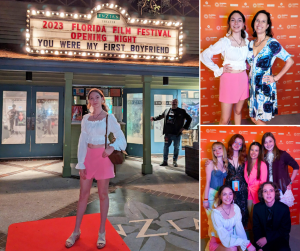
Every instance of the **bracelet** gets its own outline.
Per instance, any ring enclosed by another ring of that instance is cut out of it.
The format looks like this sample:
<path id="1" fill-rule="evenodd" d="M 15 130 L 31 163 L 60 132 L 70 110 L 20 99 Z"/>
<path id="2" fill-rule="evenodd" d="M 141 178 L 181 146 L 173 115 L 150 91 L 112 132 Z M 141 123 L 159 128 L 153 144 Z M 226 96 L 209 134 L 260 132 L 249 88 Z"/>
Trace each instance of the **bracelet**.
<path id="1" fill-rule="evenodd" d="M 275 77 L 276 76 L 278 75 L 273 76 L 275 75 L 272 75 L 273 78 L 276 83 L 279 81 L 277 80 L 276 82 Z"/>
<path id="2" fill-rule="evenodd" d="M 290 185 L 292 185 L 292 181 L 291 180 Z"/>
<path id="3" fill-rule="evenodd" d="M 252 244 L 251 243 L 250 241 L 246 248 L 248 249 Z"/>

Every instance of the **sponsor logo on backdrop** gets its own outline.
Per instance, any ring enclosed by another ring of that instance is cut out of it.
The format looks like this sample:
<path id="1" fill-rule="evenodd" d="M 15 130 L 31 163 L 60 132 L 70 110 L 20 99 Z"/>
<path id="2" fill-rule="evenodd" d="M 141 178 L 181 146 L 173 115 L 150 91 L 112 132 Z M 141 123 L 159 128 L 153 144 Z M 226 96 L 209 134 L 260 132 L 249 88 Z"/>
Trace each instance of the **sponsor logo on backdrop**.
<path id="1" fill-rule="evenodd" d="M 246 19 L 252 19 L 254 16 L 255 15 L 246 15 Z"/>
<path id="2" fill-rule="evenodd" d="M 267 4 L 267 7 L 275 7 L 275 4 Z"/>
<path id="3" fill-rule="evenodd" d="M 286 80 L 288 81 L 283 81 L 283 84 L 291 84 L 292 82 L 292 80 Z M 290 89 L 286 89 L 286 91 L 292 90 Z"/>
<path id="4" fill-rule="evenodd" d="M 264 7 L 264 3 L 253 3 L 253 7 L 256 8 L 263 8 Z"/>
<path id="5" fill-rule="evenodd" d="M 213 103 L 214 104 L 210 106 L 212 107 L 218 107 L 217 103 Z"/>
<path id="6" fill-rule="evenodd" d="M 279 8 L 285 8 L 284 4 L 282 3 L 280 3 L 278 7 Z"/>
<path id="7" fill-rule="evenodd" d="M 228 133 L 231 134 L 235 134 L 237 133 L 233 130 L 232 130 Z"/>
<path id="8" fill-rule="evenodd" d="M 202 99 L 206 99 L 208 98 L 204 95 L 200 98 Z"/>
<path id="9" fill-rule="evenodd" d="M 278 14 L 277 17 L 279 19 L 287 19 L 288 18 L 288 14 Z"/>
<path id="10" fill-rule="evenodd" d="M 288 6 L 290 8 L 298 8 L 299 4 L 300 3 L 289 3 Z"/>
<path id="11" fill-rule="evenodd" d="M 291 15 L 291 18 L 298 18 L 298 15 Z"/>
<path id="12" fill-rule="evenodd" d="M 203 7 L 211 7 L 211 6 L 208 1 L 205 1 L 204 5 L 203 3 Z"/>
<path id="13" fill-rule="evenodd" d="M 248 135 L 248 131 L 239 131 L 239 134 L 244 135 Z"/>
<path id="14" fill-rule="evenodd" d="M 287 97 L 282 97 L 282 100 L 287 100 L 291 99 L 291 96 L 285 96 Z"/>
<path id="15" fill-rule="evenodd" d="M 240 5 L 236 4 L 230 4 L 230 7 L 238 7 Z"/>
<path id="16" fill-rule="evenodd" d="M 297 111 L 292 111 L 292 114 L 296 114 L 300 112 Z"/>
<path id="17" fill-rule="evenodd" d="M 219 15 L 219 18 L 223 18 L 227 19 L 229 17 L 226 15 Z"/>
<path id="18" fill-rule="evenodd" d="M 286 45 L 286 48 L 289 49 L 294 49 L 295 47 L 295 45 Z"/>
<path id="19" fill-rule="evenodd" d="M 206 41 L 216 41 L 217 39 L 217 37 L 206 37 Z"/>
<path id="20" fill-rule="evenodd" d="M 289 114 L 289 111 L 284 111 L 286 112 L 282 112 L 279 114 L 284 115 Z"/>
<path id="21" fill-rule="evenodd" d="M 208 116 L 210 115 L 206 112 L 202 113 L 202 116 Z"/>
<path id="22" fill-rule="evenodd" d="M 215 129 L 206 129 L 206 132 L 209 133 L 216 133 L 218 131 Z"/>
<path id="23" fill-rule="evenodd" d="M 282 25 L 281 24 L 276 28 L 279 30 L 283 30 L 284 29 Z M 288 24 L 288 26 L 289 26 L 289 25 Z"/>
<path id="24" fill-rule="evenodd" d="M 300 152 L 300 149 L 294 149 L 293 152 L 296 153 Z"/>
<path id="25" fill-rule="evenodd" d="M 299 96 L 293 96 L 294 99 L 299 99 Z"/>
<path id="26" fill-rule="evenodd" d="M 300 133 L 294 133 L 294 136 L 300 136 Z"/>
<path id="27" fill-rule="evenodd" d="M 278 93 L 283 91 L 283 89 L 278 89 L 277 93 L 278 91 Z"/>
<path id="28" fill-rule="evenodd" d="M 286 39 L 288 37 L 285 35 L 277 35 L 276 39 L 278 40 L 281 39 Z"/>
<path id="29" fill-rule="evenodd" d="M 286 144 L 294 144 L 294 141 L 286 141 Z"/>
<path id="30" fill-rule="evenodd" d="M 280 144 L 284 144 L 282 140 L 281 140 L 277 143 Z"/>
<path id="31" fill-rule="evenodd" d="M 215 7 L 227 7 L 227 3 L 223 2 L 216 2 L 215 5 Z"/>
<path id="32" fill-rule="evenodd" d="M 211 86 L 210 90 L 216 90 L 218 89 L 214 86 Z"/>
<path id="33" fill-rule="evenodd" d="M 208 107 L 208 105 L 201 105 L 201 107 Z"/>
<path id="34" fill-rule="evenodd" d="M 246 1 L 242 7 L 243 8 L 249 8 L 248 3 L 247 5 Z"/>
<path id="35" fill-rule="evenodd" d="M 287 28 L 290 29 L 297 29 L 297 25 L 288 25 Z"/>
<path id="36" fill-rule="evenodd" d="M 207 31 L 212 31 L 213 29 L 209 26 L 211 25 L 206 25 L 208 26 L 204 29 Z"/>
<path id="37" fill-rule="evenodd" d="M 204 18 L 207 19 L 215 19 L 216 17 L 216 15 L 214 14 L 204 14 Z"/>
<path id="38" fill-rule="evenodd" d="M 227 26 L 217 26 L 216 29 L 219 30 L 223 30 L 227 31 Z"/>

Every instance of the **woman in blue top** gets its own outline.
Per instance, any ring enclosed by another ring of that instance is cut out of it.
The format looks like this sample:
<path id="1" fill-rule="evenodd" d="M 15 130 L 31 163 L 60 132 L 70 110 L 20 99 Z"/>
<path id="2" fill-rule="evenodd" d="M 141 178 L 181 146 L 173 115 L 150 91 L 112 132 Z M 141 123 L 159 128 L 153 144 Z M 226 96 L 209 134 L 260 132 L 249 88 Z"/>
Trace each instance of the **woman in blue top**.
<path id="1" fill-rule="evenodd" d="M 263 10 L 257 12 L 252 21 L 251 26 L 253 30 L 253 36 L 255 39 L 249 43 L 249 53 L 247 59 L 251 67 L 249 75 L 250 83 L 249 114 L 253 122 L 260 125 L 266 125 L 266 122 L 271 120 L 278 113 L 277 96 L 276 83 L 290 68 L 294 62 L 292 58 L 280 44 L 277 40 L 273 38 L 271 16 L 267 11 Z M 272 70 L 271 68 L 276 58 L 280 58 L 286 62 L 285 65 L 277 75 L 272 75 Z"/>
<path id="2" fill-rule="evenodd" d="M 204 194 L 203 207 L 206 209 L 212 209 L 213 207 L 214 199 L 217 192 L 224 182 L 224 179 L 227 175 L 227 167 L 228 165 L 227 154 L 225 146 L 220 142 L 215 142 L 212 146 L 212 160 L 206 167 L 206 182 Z"/>

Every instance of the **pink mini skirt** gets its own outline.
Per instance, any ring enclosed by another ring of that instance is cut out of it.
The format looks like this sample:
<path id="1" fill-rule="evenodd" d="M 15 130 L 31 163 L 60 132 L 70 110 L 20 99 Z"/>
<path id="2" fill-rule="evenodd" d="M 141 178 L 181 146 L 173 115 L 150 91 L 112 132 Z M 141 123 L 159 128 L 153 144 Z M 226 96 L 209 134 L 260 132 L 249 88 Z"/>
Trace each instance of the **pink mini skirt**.
<path id="1" fill-rule="evenodd" d="M 249 90 L 248 77 L 246 71 L 239 73 L 223 73 L 220 78 L 219 99 L 220 102 L 233 104 L 237 103 L 241 100 L 246 100 L 249 96 Z"/>
<path id="2" fill-rule="evenodd" d="M 86 155 L 84 164 L 86 168 L 86 177 L 87 179 L 91 179 L 95 178 L 97 180 L 109 179 L 115 177 L 114 172 L 114 166 L 110 160 L 109 157 L 103 158 L 102 155 L 105 149 L 106 148 L 89 148 L 88 146 L 87 150 L 87 154 Z"/>
<path id="3" fill-rule="evenodd" d="M 209 242 L 209 251 L 214 251 L 218 248 L 221 243 L 220 239 L 213 236 L 212 236 Z"/>

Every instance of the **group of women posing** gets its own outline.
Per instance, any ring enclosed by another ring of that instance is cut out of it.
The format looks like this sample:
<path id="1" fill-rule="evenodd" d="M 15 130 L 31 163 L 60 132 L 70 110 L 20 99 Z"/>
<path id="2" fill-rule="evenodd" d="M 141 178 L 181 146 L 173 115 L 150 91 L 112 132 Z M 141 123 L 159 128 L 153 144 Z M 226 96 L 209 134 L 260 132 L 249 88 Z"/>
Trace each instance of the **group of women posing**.
<path id="1" fill-rule="evenodd" d="M 243 232 L 252 226 L 252 216 L 253 206 L 259 202 L 258 195 L 259 186 L 267 181 L 274 182 L 284 194 L 287 189 L 290 189 L 299 169 L 297 162 L 285 151 L 279 149 L 276 144 L 276 140 L 274 136 L 271 132 L 266 132 L 262 138 L 262 143 L 256 142 L 251 143 L 247 154 L 245 140 L 243 136 L 239 134 L 233 135 L 229 141 L 227 152 L 223 143 L 219 142 L 212 143 L 212 160 L 209 160 L 205 163 L 206 167 L 206 183 L 204 192 L 203 207 L 209 211 L 217 214 L 226 211 L 229 221 L 219 224 L 217 230 L 210 225 L 209 234 L 211 238 L 209 249 L 210 251 L 221 250 L 232 250 L 223 245 L 222 238 L 228 235 L 228 230 L 230 224 Z M 221 206 L 222 202 L 217 203 L 215 200 L 217 192 L 224 183 L 225 178 L 225 186 L 230 187 L 234 190 L 235 198 L 234 202 L 236 207 L 230 215 L 230 211 L 228 212 Z M 290 178 L 288 171 L 288 165 L 294 169 Z M 239 217 L 239 226 L 236 226 L 236 218 Z M 215 235 L 219 236 L 220 242 L 216 242 Z M 251 251 L 254 250 L 250 246 L 246 248 Z M 246 249 L 241 246 L 242 241 L 239 245 L 244 250 Z"/>
<path id="2" fill-rule="evenodd" d="M 240 11 L 236 10 L 229 15 L 227 22 L 228 26 L 227 34 L 216 43 L 205 50 L 200 56 L 201 62 L 214 72 L 215 78 L 220 76 L 219 99 L 221 103 L 221 113 L 220 124 L 228 124 L 230 120 L 232 107 L 234 111 L 234 120 L 236 125 L 241 125 L 241 112 L 245 100 L 249 98 L 249 115 L 254 123 L 263 125 L 274 117 L 278 112 L 276 82 L 287 72 L 294 62 L 290 55 L 280 44 L 277 40 L 273 38 L 271 16 L 267 11 L 263 10 L 256 13 L 251 23 L 254 40 L 249 42 L 245 24 L 245 17 Z M 285 65 L 276 76 L 272 75 L 272 66 L 276 58 L 280 58 L 286 62 Z M 213 55 L 222 54 L 224 60 L 222 68 L 219 68 L 212 60 Z M 246 61 L 250 64 L 249 75 L 250 88 L 248 82 L 248 77 L 246 71 L 247 68 Z M 249 87 L 250 89 L 250 99 L 249 96 Z"/>

